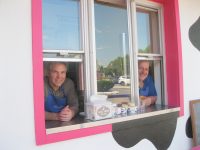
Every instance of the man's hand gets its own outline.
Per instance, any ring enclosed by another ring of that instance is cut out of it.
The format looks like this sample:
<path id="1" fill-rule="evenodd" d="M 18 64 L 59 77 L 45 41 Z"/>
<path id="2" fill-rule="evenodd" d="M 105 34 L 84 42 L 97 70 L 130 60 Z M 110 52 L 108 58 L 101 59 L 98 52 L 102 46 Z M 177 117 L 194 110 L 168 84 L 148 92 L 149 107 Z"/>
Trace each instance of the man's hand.
<path id="1" fill-rule="evenodd" d="M 151 97 L 145 97 L 142 101 L 145 106 L 150 106 L 151 104 Z"/>
<path id="2" fill-rule="evenodd" d="M 142 101 L 142 104 L 146 106 L 150 106 L 151 104 L 155 104 L 157 97 L 158 96 L 150 96 L 146 97 L 144 96 L 140 96 L 140 101 Z"/>
<path id="3" fill-rule="evenodd" d="M 60 113 L 58 113 L 58 117 L 60 121 L 69 121 L 74 117 L 75 113 L 72 109 L 69 108 L 69 106 L 66 106 L 65 109 L 64 107 Z"/>

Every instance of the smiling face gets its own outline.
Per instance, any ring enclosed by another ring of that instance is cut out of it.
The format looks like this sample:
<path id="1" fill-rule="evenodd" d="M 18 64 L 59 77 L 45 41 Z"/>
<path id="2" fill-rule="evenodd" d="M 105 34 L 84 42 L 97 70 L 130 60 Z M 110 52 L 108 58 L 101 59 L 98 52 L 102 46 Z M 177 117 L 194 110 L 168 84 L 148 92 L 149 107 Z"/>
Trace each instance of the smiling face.
<path id="1" fill-rule="evenodd" d="M 66 75 L 67 69 L 65 65 L 66 64 L 60 63 L 52 63 L 49 67 L 49 82 L 51 86 L 54 90 L 58 90 L 58 89 L 64 82 L 66 78 Z"/>
<path id="2" fill-rule="evenodd" d="M 147 61 L 140 61 L 139 64 L 138 71 L 139 75 L 139 79 L 140 81 L 144 81 L 147 77 L 149 72 L 149 62 Z"/>

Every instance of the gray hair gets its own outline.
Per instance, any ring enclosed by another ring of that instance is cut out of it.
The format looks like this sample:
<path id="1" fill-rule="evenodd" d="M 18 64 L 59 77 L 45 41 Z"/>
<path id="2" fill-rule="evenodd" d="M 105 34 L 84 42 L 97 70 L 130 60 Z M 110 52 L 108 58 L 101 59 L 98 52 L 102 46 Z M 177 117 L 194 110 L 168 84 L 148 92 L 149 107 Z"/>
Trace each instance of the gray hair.
<path id="1" fill-rule="evenodd" d="M 139 64 L 143 62 L 145 62 L 149 63 L 150 66 L 150 61 L 148 60 L 139 60 L 138 63 Z"/>
<path id="2" fill-rule="evenodd" d="M 47 71 L 48 73 L 52 70 L 53 66 L 57 64 L 61 64 L 65 66 L 67 72 L 67 66 L 65 62 L 49 62 L 48 64 Z"/>

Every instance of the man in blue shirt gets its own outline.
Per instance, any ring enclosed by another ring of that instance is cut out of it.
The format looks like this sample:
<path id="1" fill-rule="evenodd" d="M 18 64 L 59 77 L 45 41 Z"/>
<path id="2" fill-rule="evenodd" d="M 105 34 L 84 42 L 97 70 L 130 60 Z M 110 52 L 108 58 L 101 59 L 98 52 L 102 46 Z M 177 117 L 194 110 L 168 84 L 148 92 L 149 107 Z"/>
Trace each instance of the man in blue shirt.
<path id="1" fill-rule="evenodd" d="M 156 104 L 155 103 L 157 99 L 157 94 L 154 83 L 152 78 L 149 74 L 149 61 L 145 60 L 141 60 L 143 61 L 139 61 L 138 65 L 139 81 L 139 91 L 140 99 L 145 106 L 148 106 L 152 104 Z"/>

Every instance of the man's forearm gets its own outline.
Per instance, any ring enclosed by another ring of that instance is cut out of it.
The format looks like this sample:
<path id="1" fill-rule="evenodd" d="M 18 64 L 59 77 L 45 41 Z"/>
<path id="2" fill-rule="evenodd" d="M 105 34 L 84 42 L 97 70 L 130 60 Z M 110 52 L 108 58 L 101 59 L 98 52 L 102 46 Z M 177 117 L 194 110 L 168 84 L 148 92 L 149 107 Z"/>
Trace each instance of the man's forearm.
<path id="1" fill-rule="evenodd" d="M 151 104 L 155 104 L 156 100 L 157 100 L 157 96 L 150 96 L 151 100 Z"/>
<path id="2" fill-rule="evenodd" d="M 45 120 L 60 120 L 58 118 L 58 114 L 56 113 L 49 112 L 45 112 Z"/>

